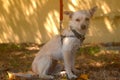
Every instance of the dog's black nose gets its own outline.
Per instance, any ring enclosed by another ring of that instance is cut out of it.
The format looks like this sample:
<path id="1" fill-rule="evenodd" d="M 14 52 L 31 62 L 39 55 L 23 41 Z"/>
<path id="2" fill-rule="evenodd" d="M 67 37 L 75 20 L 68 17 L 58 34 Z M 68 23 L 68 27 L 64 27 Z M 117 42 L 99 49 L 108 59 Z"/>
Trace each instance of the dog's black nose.
<path id="1" fill-rule="evenodd" d="M 86 25 L 82 25 L 81 28 L 82 30 L 86 29 Z"/>

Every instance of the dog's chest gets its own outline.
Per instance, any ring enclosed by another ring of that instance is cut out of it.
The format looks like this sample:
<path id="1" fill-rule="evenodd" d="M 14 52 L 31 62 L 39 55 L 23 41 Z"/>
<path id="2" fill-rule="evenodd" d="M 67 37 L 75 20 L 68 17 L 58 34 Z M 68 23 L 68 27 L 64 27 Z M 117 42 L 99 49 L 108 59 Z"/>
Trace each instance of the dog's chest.
<path id="1" fill-rule="evenodd" d="M 75 39 L 71 49 L 71 52 L 75 53 L 80 47 L 81 43 L 80 40 L 76 39 L 76 41 Z"/>
<path id="2" fill-rule="evenodd" d="M 62 48 L 64 52 L 64 50 L 67 51 L 76 52 L 79 47 L 80 47 L 81 41 L 79 39 L 75 38 L 66 38 L 64 39 L 63 48 Z"/>

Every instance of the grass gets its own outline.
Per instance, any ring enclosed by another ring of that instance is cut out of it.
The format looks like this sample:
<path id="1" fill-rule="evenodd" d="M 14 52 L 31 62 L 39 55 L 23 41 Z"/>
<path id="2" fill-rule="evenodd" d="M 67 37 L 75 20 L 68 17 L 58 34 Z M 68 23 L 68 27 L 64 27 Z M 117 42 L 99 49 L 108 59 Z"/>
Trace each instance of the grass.
<path id="1" fill-rule="evenodd" d="M 91 45 L 84 45 L 78 50 L 76 58 L 76 68 L 80 69 L 81 73 L 79 75 L 85 74 L 86 75 L 87 75 L 89 80 L 120 80 L 120 52 L 119 48 L 114 50 L 107 47 L 103 45 L 93 45 L 89 44 Z M 9 43 L 11 44 L 0 44 L 0 80 L 7 80 L 8 78 L 7 71 L 18 72 L 24 72 L 31 71 L 31 64 L 35 56 L 35 55 L 39 50 L 40 45 L 36 44 L 15 44 Z M 119 47 L 119 45 L 116 46 Z M 80 80 L 79 78 L 78 80 Z"/>
<path id="2" fill-rule="evenodd" d="M 78 52 L 81 53 L 87 53 L 91 55 L 93 55 L 99 52 L 100 52 L 100 47 L 98 46 L 86 46 L 88 47 L 82 46 L 84 47 L 80 48 Z"/>

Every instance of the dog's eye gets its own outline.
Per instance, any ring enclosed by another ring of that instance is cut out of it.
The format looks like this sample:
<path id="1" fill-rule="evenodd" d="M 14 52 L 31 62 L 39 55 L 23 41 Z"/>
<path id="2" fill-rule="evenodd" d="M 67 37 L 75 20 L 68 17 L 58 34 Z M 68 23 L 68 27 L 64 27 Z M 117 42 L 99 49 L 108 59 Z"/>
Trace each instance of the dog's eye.
<path id="1" fill-rule="evenodd" d="M 80 22 L 80 19 L 76 19 L 77 22 Z"/>
<path id="2" fill-rule="evenodd" d="M 89 18 L 85 18 L 86 21 L 89 21 Z"/>

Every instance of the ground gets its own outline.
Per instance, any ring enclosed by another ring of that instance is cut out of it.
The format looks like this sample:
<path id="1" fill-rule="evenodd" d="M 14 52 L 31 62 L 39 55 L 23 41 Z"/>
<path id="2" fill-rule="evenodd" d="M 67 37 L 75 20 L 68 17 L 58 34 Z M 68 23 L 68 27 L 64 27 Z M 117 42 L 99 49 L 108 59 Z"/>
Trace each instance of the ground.
<path id="1" fill-rule="evenodd" d="M 78 79 L 76 80 L 120 80 L 120 45 L 118 44 L 112 43 L 108 43 L 110 44 L 86 44 L 82 45 L 81 49 L 78 50 L 76 58 L 76 63 L 75 67 L 77 68 L 81 71 L 79 75 L 78 73 Z M 0 44 L 0 80 L 8 80 L 8 76 L 7 72 L 26 72 L 31 71 L 31 64 L 34 58 L 36 53 L 38 52 L 42 45 L 34 44 L 30 43 L 20 44 L 16 44 L 10 43 L 8 44 Z M 64 78 L 62 79 L 55 79 L 58 80 L 67 80 Z M 19 80 L 17 79 L 16 79 L 14 80 Z"/>

